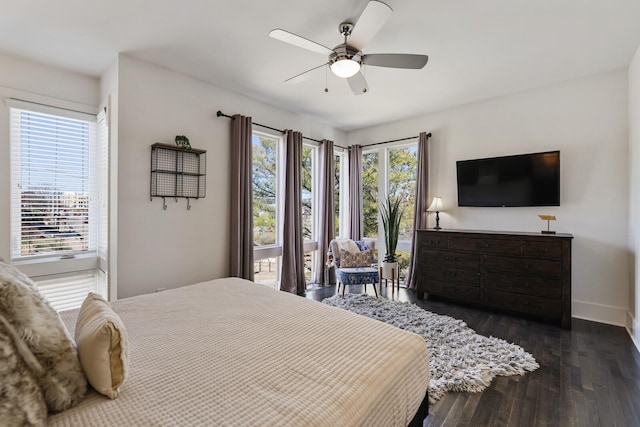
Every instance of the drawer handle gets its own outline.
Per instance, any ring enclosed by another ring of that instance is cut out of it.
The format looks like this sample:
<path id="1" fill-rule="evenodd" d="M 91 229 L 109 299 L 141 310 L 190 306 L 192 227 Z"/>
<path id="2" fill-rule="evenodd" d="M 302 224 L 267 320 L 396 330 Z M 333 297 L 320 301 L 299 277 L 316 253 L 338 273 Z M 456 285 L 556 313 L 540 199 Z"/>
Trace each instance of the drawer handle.
<path id="1" fill-rule="evenodd" d="M 549 248 L 545 247 L 546 248 L 537 248 L 536 251 L 539 252 L 547 253 L 549 252 Z"/>
<path id="2" fill-rule="evenodd" d="M 527 282 L 525 282 L 524 285 L 525 288 L 528 288 L 529 287 L 529 283 Z"/>
<path id="3" fill-rule="evenodd" d="M 522 266 L 522 268 L 527 269 L 531 268 L 529 264 L 520 265 L 522 264 L 516 264 L 515 262 L 511 262 L 510 265 L 511 267 L 516 268 L 519 266 Z"/>
<path id="4" fill-rule="evenodd" d="M 456 257 L 444 256 L 444 259 L 450 261 L 457 261 L 457 258 Z"/>
<path id="5" fill-rule="evenodd" d="M 529 305 L 529 301 L 528 300 L 524 300 L 524 305 Z"/>
<path id="6" fill-rule="evenodd" d="M 477 246 L 479 248 L 489 248 L 491 245 L 489 243 L 483 244 L 478 243 Z"/>
<path id="7" fill-rule="evenodd" d="M 433 244 L 438 244 L 441 242 L 438 240 L 430 240 L 430 243 Z"/>

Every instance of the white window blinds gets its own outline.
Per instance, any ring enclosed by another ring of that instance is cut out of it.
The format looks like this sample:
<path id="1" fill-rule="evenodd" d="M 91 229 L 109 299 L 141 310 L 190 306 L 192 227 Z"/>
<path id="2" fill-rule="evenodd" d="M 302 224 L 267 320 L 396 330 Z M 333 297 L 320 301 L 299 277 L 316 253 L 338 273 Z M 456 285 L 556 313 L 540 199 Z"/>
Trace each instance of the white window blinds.
<path id="1" fill-rule="evenodd" d="M 10 108 L 11 189 L 11 261 L 30 277 L 55 309 L 64 310 L 79 307 L 89 291 L 107 297 L 108 246 L 108 129 L 105 114 L 92 115 L 11 99 L 6 101 Z"/>
<path id="2" fill-rule="evenodd" d="M 83 252 L 96 252 L 96 204 L 97 200 L 96 181 L 96 117 L 88 116 L 82 119 L 11 107 L 10 114 L 12 165 L 12 259 L 52 255 L 67 256 Z"/>

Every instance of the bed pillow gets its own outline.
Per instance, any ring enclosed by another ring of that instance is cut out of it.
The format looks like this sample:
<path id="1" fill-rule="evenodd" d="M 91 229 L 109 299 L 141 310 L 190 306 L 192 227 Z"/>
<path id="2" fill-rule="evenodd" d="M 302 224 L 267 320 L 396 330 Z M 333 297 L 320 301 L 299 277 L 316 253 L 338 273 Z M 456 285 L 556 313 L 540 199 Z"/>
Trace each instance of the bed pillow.
<path id="1" fill-rule="evenodd" d="M 89 293 L 82 305 L 77 318 L 75 334 L 81 364 L 89 382 L 96 391 L 112 399 L 117 398 L 119 388 L 123 383 L 127 375 L 129 358 L 128 353 L 128 337 L 122 321 L 112 309 L 107 301 L 97 294 Z"/>
<path id="2" fill-rule="evenodd" d="M 371 259 L 372 261 L 371 249 L 363 251 L 355 252 L 350 251 L 340 250 L 340 267 L 343 268 L 370 267 L 371 267 Z"/>
<path id="3" fill-rule="evenodd" d="M 87 383 L 81 367 L 75 345 L 57 313 L 40 293 L 36 285 L 25 275 L 12 266 L 0 262 L 0 312 L 38 362 L 28 366 L 41 372 L 32 372 L 37 381 L 49 411 L 56 412 L 67 409 L 79 402 L 85 396 Z"/>
<path id="4" fill-rule="evenodd" d="M 9 324 L 5 317 L 0 314 L 0 421 L 2 425 L 13 426 L 44 426 L 47 416 L 47 408 L 42 393 L 33 373 L 28 366 L 24 359 L 35 360 L 34 356 L 15 332 L 14 328 Z"/>

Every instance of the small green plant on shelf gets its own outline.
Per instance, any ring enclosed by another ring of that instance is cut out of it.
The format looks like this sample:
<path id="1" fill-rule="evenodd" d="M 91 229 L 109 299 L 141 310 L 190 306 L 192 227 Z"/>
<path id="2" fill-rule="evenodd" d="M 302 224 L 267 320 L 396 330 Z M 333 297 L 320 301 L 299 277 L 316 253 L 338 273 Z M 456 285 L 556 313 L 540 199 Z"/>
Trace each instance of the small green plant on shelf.
<path id="1" fill-rule="evenodd" d="M 177 135 L 175 138 L 175 142 L 177 146 L 187 150 L 191 150 L 191 146 L 188 138 L 184 135 Z"/>

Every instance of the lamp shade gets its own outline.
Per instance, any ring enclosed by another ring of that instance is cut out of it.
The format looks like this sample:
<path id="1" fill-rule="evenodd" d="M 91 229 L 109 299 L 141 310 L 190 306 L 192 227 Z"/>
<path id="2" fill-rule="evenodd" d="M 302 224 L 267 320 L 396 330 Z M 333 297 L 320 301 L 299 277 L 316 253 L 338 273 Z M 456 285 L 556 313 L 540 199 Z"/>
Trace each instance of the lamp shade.
<path id="1" fill-rule="evenodd" d="M 442 212 L 443 210 L 442 199 L 439 197 L 434 197 L 432 202 L 428 209 L 426 210 L 429 212 Z"/>
<path id="2" fill-rule="evenodd" d="M 330 65 L 330 67 L 333 73 L 339 77 L 344 78 L 348 78 L 356 74 L 360 69 L 360 64 L 352 59 L 341 59 Z"/>

